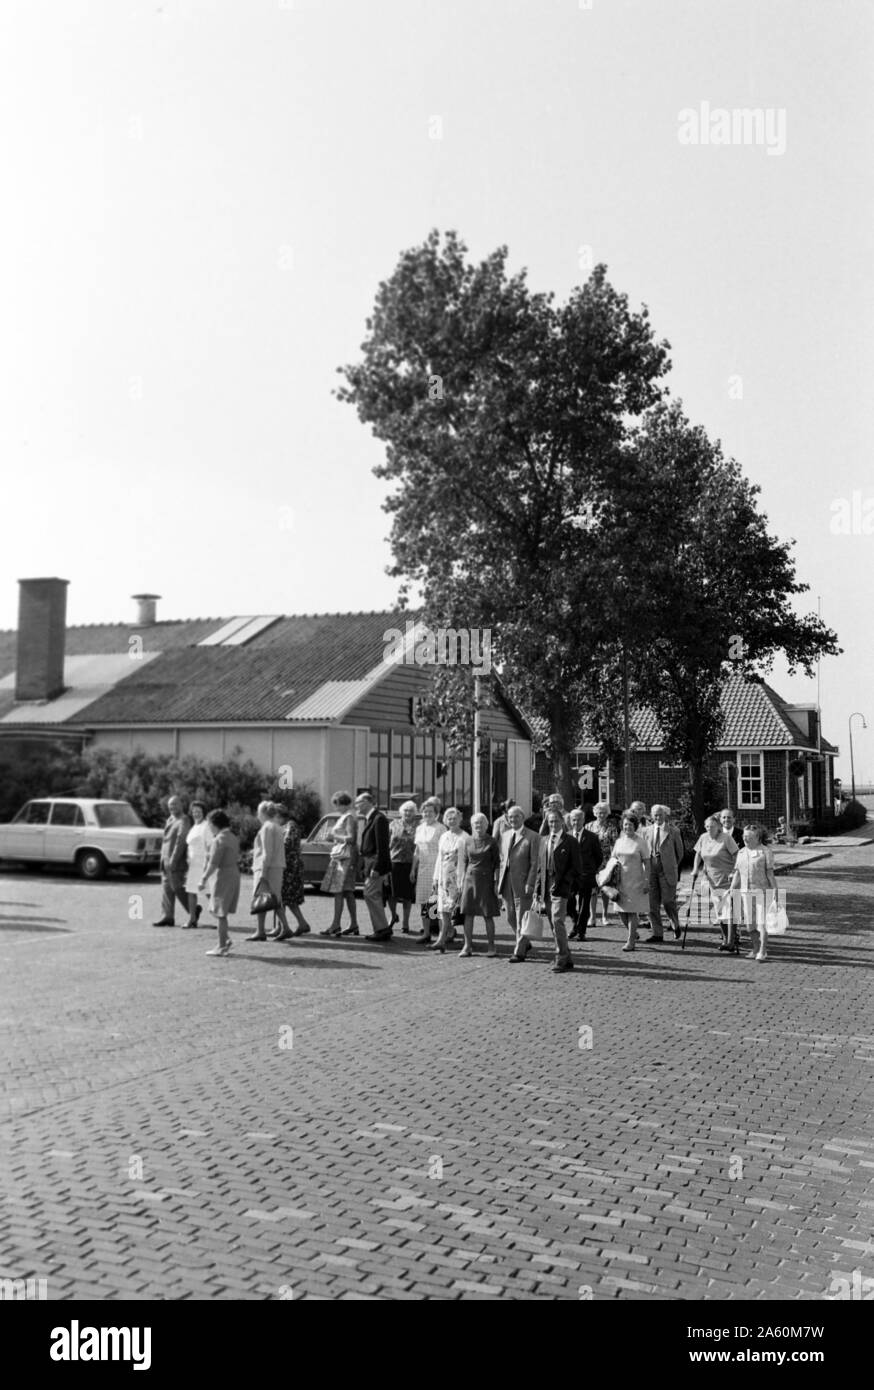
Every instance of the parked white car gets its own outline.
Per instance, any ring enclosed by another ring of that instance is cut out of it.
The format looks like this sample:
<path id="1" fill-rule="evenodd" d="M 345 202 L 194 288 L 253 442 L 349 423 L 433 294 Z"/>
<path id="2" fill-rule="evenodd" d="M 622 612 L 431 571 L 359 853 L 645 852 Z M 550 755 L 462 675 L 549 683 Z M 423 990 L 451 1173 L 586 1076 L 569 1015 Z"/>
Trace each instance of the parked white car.
<path id="1" fill-rule="evenodd" d="M 10 822 L 0 825 L 0 860 L 39 864 L 54 863 L 75 865 L 84 878 L 101 879 L 111 868 L 124 868 L 131 877 L 143 877 L 160 863 L 162 832 L 147 828 L 133 807 L 128 802 L 85 798 L 56 797 L 30 800 Z"/>

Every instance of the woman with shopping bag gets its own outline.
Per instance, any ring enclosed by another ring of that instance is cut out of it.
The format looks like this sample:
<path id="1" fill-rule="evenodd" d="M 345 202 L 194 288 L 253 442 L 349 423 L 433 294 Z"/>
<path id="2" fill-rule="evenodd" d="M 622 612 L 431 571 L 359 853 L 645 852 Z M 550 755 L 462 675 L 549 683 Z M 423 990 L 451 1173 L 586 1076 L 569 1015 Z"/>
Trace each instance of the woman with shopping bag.
<path id="1" fill-rule="evenodd" d="M 743 827 L 744 848 L 739 851 L 730 885 L 733 915 L 736 919 L 734 926 L 739 926 L 741 910 L 750 930 L 753 949 L 749 952 L 749 958 L 761 963 L 767 959 L 767 919 L 770 914 L 775 927 L 782 926 L 785 931 L 785 908 L 781 920 L 778 916 L 777 888 L 772 851 L 765 846 L 766 831 L 759 823 L 749 823 Z M 732 927 L 729 927 L 729 949 L 733 943 Z M 757 953 L 755 946 L 755 932 L 759 934 L 759 948 Z"/>
<path id="2" fill-rule="evenodd" d="M 720 951 L 728 950 L 728 941 L 726 897 L 738 854 L 738 847 L 730 831 L 724 831 L 718 816 L 712 815 L 705 820 L 705 830 L 694 846 L 694 858 L 689 899 L 686 910 L 687 924 L 690 915 L 697 880 L 702 879 L 711 907 L 711 921 L 715 915 L 721 935 Z"/>

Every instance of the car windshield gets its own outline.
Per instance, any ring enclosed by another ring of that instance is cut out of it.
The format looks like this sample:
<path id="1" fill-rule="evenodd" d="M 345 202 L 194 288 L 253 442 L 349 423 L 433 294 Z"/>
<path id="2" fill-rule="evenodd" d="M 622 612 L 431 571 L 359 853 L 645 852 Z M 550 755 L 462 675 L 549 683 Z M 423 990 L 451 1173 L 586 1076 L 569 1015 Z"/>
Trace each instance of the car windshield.
<path id="1" fill-rule="evenodd" d="M 101 828 L 114 828 L 143 826 L 143 822 L 135 810 L 128 804 L 124 802 L 104 803 L 95 805 L 94 810 L 97 823 Z"/>

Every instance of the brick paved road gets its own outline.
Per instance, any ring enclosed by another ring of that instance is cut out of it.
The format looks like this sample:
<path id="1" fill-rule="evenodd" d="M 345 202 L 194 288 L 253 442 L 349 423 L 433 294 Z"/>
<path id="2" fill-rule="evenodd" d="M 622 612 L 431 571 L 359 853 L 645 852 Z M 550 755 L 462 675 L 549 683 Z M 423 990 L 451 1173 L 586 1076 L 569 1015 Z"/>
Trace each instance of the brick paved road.
<path id="1" fill-rule="evenodd" d="M 874 1044 L 870 1014 L 874 846 L 846 850 L 787 879 L 793 927 L 766 965 L 720 955 L 698 934 L 684 955 L 673 944 L 622 955 L 619 928 L 600 930 L 575 953 L 581 971 L 555 978 L 545 957 L 511 969 L 503 959 L 437 957 L 398 937 L 389 948 L 307 938 L 287 944 L 243 945 L 248 927 L 240 917 L 231 959 L 207 959 L 210 932 L 154 931 L 159 889 L 118 880 L 93 885 L 56 874 L 0 873 L 0 1192 L 0 1278 L 47 1277 L 49 1297 L 250 1298 L 314 1297 L 823 1299 L 837 1277 L 874 1277 L 874 1130 L 870 1117 Z M 144 892 L 144 920 L 129 920 L 129 897 Z M 317 927 L 328 920 L 325 901 L 307 900 Z"/>

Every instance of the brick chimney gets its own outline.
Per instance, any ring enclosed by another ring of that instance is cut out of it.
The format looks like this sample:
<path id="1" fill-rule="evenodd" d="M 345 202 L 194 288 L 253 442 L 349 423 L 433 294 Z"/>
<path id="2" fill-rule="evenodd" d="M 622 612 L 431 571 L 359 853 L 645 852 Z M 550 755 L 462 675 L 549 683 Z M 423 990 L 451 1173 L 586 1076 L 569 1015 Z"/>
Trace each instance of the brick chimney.
<path id="1" fill-rule="evenodd" d="M 137 605 L 136 626 L 142 627 L 154 625 L 156 621 L 156 602 L 162 596 L 154 594 L 144 593 L 132 596 Z"/>
<path id="2" fill-rule="evenodd" d="M 53 699 L 64 690 L 64 667 L 67 588 L 69 581 L 58 578 L 20 579 L 15 696 L 16 701 L 47 701 Z"/>

